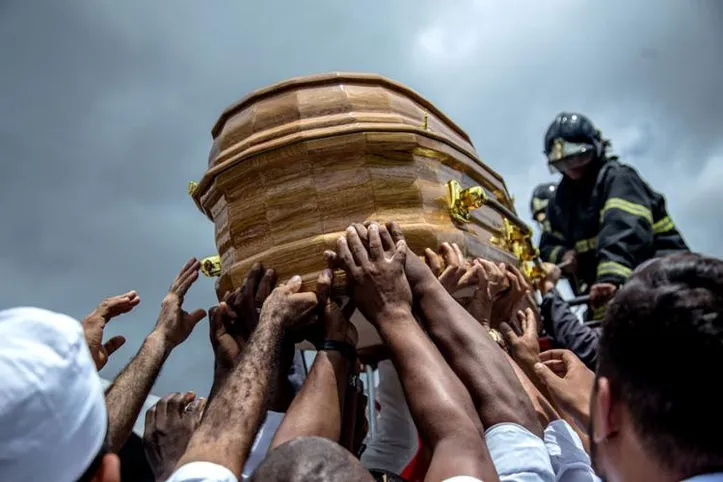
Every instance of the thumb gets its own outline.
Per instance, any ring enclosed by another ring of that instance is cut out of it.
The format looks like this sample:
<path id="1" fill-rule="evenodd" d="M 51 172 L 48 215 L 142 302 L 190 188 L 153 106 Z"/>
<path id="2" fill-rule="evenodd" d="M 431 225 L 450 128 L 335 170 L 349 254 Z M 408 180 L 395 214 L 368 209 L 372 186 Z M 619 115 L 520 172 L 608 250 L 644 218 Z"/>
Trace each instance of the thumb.
<path id="1" fill-rule="evenodd" d="M 108 356 L 112 355 L 115 351 L 119 349 L 127 340 L 122 336 L 114 336 L 107 341 L 104 345 L 104 347 Z"/>
<path id="2" fill-rule="evenodd" d="M 404 266 L 406 262 L 407 252 L 407 245 L 405 240 L 399 240 L 396 244 L 396 248 L 394 258 L 399 261 Z"/>
<path id="3" fill-rule="evenodd" d="M 294 275 L 285 285 L 287 289 L 290 293 L 297 293 L 301 288 L 302 284 L 302 280 L 300 276 L 296 275 Z"/>
<path id="4" fill-rule="evenodd" d="M 213 307 L 208 310 L 209 322 L 212 338 L 217 337 L 225 332 L 225 326 L 223 322 L 223 318 L 227 311 L 228 305 L 224 302 L 220 302 L 218 306 Z"/>
<path id="5" fill-rule="evenodd" d="M 506 341 L 511 344 L 518 339 L 517 335 L 512 328 L 507 322 L 501 322 L 499 326 L 499 330 L 503 336 Z"/>
<path id="6" fill-rule="evenodd" d="M 441 261 L 438 255 L 429 248 L 426 248 L 424 252 L 427 264 L 431 269 L 433 273 L 437 276 L 441 273 L 442 269 Z"/>
<path id="7" fill-rule="evenodd" d="M 194 325 L 203 319 L 206 315 L 206 311 L 202 309 L 197 309 L 187 315 L 189 318 Z"/>
<path id="8" fill-rule="evenodd" d="M 553 389 L 559 388 L 560 384 L 562 383 L 562 379 L 553 372 L 545 365 L 539 362 L 534 365 L 534 370 L 536 374 L 542 383 L 549 388 Z"/>

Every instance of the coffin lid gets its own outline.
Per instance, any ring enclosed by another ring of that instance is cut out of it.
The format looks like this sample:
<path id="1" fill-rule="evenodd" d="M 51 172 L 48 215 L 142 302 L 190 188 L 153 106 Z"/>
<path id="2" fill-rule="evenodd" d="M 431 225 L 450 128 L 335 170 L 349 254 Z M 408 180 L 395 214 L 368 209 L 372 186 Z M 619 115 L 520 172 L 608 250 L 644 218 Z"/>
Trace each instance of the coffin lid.
<path id="1" fill-rule="evenodd" d="M 326 85 L 332 85 L 345 83 L 384 86 L 391 90 L 399 92 L 410 98 L 450 126 L 465 140 L 471 143 L 469 136 L 454 122 L 420 94 L 402 84 L 377 74 L 361 73 L 332 72 L 321 74 L 295 77 L 254 91 L 226 109 L 221 115 L 212 129 L 212 137 L 215 139 L 222 129 L 227 120 L 238 112 L 263 99 L 282 94 L 287 91 L 294 90 L 304 87 L 316 87 Z"/>
<path id="2" fill-rule="evenodd" d="M 219 135 L 228 120 L 242 110 L 262 100 L 305 87 L 317 87 L 327 85 L 351 84 L 380 86 L 402 94 L 416 103 L 429 113 L 444 123 L 456 133 L 467 143 L 472 146 L 469 136 L 455 123 L 430 102 L 415 91 L 397 82 L 376 74 L 333 72 L 322 74 L 296 77 L 252 92 L 241 100 L 224 110 L 211 131 L 214 139 Z M 211 220 L 212 216 L 202 204 L 201 200 L 218 174 L 246 158 L 286 141 L 278 139 L 268 143 L 263 143 L 247 150 L 243 156 L 236 156 L 232 159 L 209 167 L 195 188 L 192 197 L 198 208 Z M 470 151 L 447 137 L 431 131 L 423 131 L 421 127 L 399 125 L 397 130 L 402 129 L 406 132 L 417 131 L 427 137 L 435 139 L 462 153 L 488 170 L 489 174 L 502 181 L 501 176 L 482 163 L 474 149 Z M 382 124 L 374 126 L 374 130 L 388 130 Z"/>

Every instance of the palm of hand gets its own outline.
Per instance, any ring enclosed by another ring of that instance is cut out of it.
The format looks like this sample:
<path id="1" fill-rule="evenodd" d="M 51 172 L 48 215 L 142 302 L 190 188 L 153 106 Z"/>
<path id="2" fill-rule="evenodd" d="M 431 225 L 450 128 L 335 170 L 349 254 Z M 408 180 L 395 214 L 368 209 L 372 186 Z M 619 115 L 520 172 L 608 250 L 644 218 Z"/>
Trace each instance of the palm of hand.
<path id="1" fill-rule="evenodd" d="M 199 316 L 199 310 L 189 313 L 182 309 L 182 301 L 179 296 L 174 293 L 168 293 L 162 302 L 161 316 L 159 318 L 159 323 L 165 327 L 164 333 L 168 341 L 175 346 L 178 345 L 187 339 L 198 321 L 205 316 L 205 312 Z"/>
<path id="2" fill-rule="evenodd" d="M 134 290 L 124 294 L 104 299 L 93 311 L 82 320 L 82 324 L 87 344 L 97 368 L 99 370 L 106 364 L 110 356 L 114 352 L 125 343 L 125 338 L 121 336 L 117 336 L 113 337 L 104 344 L 103 337 L 105 325 L 113 318 L 121 314 L 127 313 L 140 303 L 140 299 Z"/>
<path id="3" fill-rule="evenodd" d="M 200 263 L 193 257 L 183 267 L 174 280 L 168 292 L 161 303 L 161 309 L 156 326 L 156 330 L 161 333 L 167 342 L 174 347 L 186 340 L 197 323 L 206 316 L 205 310 L 199 309 L 189 313 L 182 309 L 184 298 L 188 290 L 197 279 L 200 267 Z"/>

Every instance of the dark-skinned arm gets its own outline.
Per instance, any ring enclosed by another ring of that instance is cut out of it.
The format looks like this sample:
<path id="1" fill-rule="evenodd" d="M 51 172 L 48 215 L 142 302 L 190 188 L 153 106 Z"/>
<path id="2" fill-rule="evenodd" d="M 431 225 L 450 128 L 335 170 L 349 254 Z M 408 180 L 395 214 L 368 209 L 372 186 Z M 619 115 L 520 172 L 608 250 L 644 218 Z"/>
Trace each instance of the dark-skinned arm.
<path id="1" fill-rule="evenodd" d="M 407 256 L 406 243 L 402 240 L 391 250 L 384 252 L 378 225 L 371 224 L 368 235 L 368 251 L 363 245 L 355 228 L 350 228 L 338 243 L 338 257 L 352 283 L 355 303 L 369 321 L 376 326 L 383 340 L 390 349 L 392 360 L 399 376 L 411 414 L 425 443 L 432 450 L 432 460 L 425 480 L 436 481 L 459 475 L 478 477 L 487 481 L 499 480 L 479 428 L 479 421 L 474 419 L 474 410 L 468 392 L 413 317 L 411 309 L 412 294 L 404 273 L 404 261 Z"/>
<path id="2" fill-rule="evenodd" d="M 482 325 L 475 320 L 444 288 L 425 264 L 410 251 L 407 256 L 405 268 L 415 301 L 431 337 L 444 358 L 469 391 L 483 426 L 488 428 L 500 423 L 515 423 L 524 427 L 541 437 L 543 433 L 532 404 L 504 354 Z M 387 226 L 392 239 L 386 243 L 396 243 L 404 239 L 401 229 L 395 222 Z"/>
<path id="3" fill-rule="evenodd" d="M 259 320 L 259 310 L 276 285 L 276 272 L 272 269 L 265 269 L 261 263 L 256 262 L 247 274 L 241 287 L 226 295 L 214 317 L 210 315 L 210 339 L 215 355 L 212 387 L 208 399 L 215 397 L 227 377 L 238 361 L 242 351 Z M 288 378 L 288 374 L 294 355 L 294 343 L 290 340 L 285 340 L 272 380 L 270 391 L 269 409 L 278 412 L 285 412 L 293 397 L 291 384 Z"/>
<path id="4" fill-rule="evenodd" d="M 292 402 L 271 443 L 270 450 L 294 438 L 304 436 L 315 436 L 322 437 L 338 442 L 341 434 L 342 416 L 352 362 L 338 351 L 319 350 L 316 355 L 311 369 L 301 389 Z M 324 326 L 324 336 L 325 340 L 347 343 L 352 347 L 356 346 L 357 337 L 353 326 L 348 320 L 348 316 L 329 296 L 333 280 L 332 270 L 324 270 L 320 275 L 317 282 L 317 290 L 320 304 L 323 311 L 320 318 Z"/>
<path id="5" fill-rule="evenodd" d="M 109 422 L 108 435 L 111 452 L 118 452 L 131 434 L 132 428 L 153 385 L 159 374 L 163 364 L 173 349 L 187 338 L 197 323 L 205 317 L 205 310 L 196 310 L 190 314 L 181 309 L 185 294 L 198 277 L 200 265 L 197 260 L 191 259 L 186 264 L 174 281 L 168 293 L 162 302 L 162 308 L 155 328 L 146 338 L 139 352 L 116 378 L 106 391 L 106 402 Z"/>
<path id="6" fill-rule="evenodd" d="M 286 330 L 304 318 L 316 305 L 316 296 L 312 293 L 299 293 L 301 279 L 295 276 L 287 284 L 277 287 L 264 303 L 259 322 L 238 362 L 222 385 L 215 397 L 209 401 L 202 422 L 194 433 L 184 454 L 178 462 L 177 469 L 192 462 L 208 462 L 228 468 L 240 481 L 242 469 L 267 409 L 271 382 L 277 361 L 280 355 Z"/>

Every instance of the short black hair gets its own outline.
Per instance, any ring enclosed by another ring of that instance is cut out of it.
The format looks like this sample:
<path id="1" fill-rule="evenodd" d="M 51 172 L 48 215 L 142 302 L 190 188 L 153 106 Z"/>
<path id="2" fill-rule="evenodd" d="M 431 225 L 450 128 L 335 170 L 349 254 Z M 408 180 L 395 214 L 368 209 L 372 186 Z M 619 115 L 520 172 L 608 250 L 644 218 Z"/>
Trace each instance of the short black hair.
<path id="1" fill-rule="evenodd" d="M 721 378 L 719 370 L 723 369 L 723 261 L 691 253 L 684 253 L 661 258 L 635 273 L 615 297 L 608 309 L 603 324 L 598 355 L 598 375 L 609 379 L 614 397 L 625 404 L 631 415 L 634 426 L 650 454 L 666 467 L 686 476 L 721 470 L 723 466 L 723 446 L 720 439 L 723 432 L 723 412 L 715 387 Z"/>
<path id="2" fill-rule="evenodd" d="M 350 452 L 331 440 L 319 437 L 298 437 L 281 445 L 270 452 L 251 477 L 251 482 L 273 482 L 277 481 L 290 482 L 374 482 L 372 476 Z"/>

